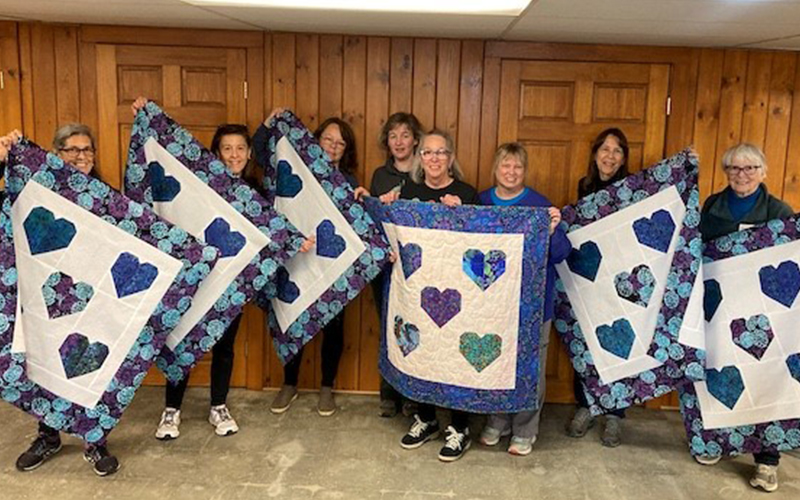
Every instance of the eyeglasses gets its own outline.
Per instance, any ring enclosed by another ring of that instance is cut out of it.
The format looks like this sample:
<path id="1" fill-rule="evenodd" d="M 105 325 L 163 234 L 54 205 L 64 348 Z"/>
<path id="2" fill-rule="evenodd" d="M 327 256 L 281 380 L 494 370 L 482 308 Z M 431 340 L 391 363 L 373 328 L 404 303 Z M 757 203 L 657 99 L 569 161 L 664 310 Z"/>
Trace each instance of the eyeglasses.
<path id="1" fill-rule="evenodd" d="M 448 158 L 451 156 L 452 152 L 445 149 L 440 149 L 435 151 L 428 149 L 424 149 L 420 151 L 420 156 L 424 159 L 430 159 L 435 156 L 438 159 L 443 160 Z"/>
<path id="2" fill-rule="evenodd" d="M 61 148 L 60 152 L 69 157 L 77 157 L 82 154 L 87 157 L 94 157 L 95 151 L 92 147 L 86 148 L 70 147 L 68 148 Z"/>
<path id="3" fill-rule="evenodd" d="M 321 142 L 326 144 L 334 148 L 334 149 L 345 148 L 347 144 L 343 141 L 338 141 L 328 136 L 322 136 L 321 138 Z"/>
<path id="4" fill-rule="evenodd" d="M 737 175 L 744 172 L 747 176 L 753 175 L 757 170 L 762 168 L 762 165 L 757 165 L 735 166 L 729 165 L 725 167 L 726 172 L 730 175 Z"/>

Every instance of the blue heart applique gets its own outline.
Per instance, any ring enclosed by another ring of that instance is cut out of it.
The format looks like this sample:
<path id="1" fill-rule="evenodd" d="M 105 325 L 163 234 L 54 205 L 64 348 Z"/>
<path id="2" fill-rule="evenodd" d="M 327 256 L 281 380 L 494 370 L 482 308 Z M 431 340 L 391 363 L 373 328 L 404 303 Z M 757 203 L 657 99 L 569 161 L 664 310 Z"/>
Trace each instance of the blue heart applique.
<path id="1" fill-rule="evenodd" d="M 68 379 L 70 379 L 93 372 L 101 368 L 109 353 L 109 348 L 101 342 L 96 342 L 90 343 L 87 337 L 79 333 L 71 333 L 64 341 L 60 347 L 59 351 L 65 373 Z"/>
<path id="2" fill-rule="evenodd" d="M 151 187 L 152 198 L 154 202 L 171 202 L 177 197 L 181 190 L 181 185 L 178 180 L 171 176 L 166 175 L 165 170 L 159 162 L 155 161 L 151 161 L 148 165 L 148 175 Z"/>
<path id="3" fill-rule="evenodd" d="M 410 243 L 404 245 L 398 241 L 400 258 L 404 276 L 406 280 L 420 268 L 422 264 L 422 249 L 418 244 Z"/>
<path id="4" fill-rule="evenodd" d="M 762 291 L 765 295 L 787 307 L 791 307 L 800 290 L 800 269 L 796 263 L 792 261 L 784 261 L 776 268 L 772 266 L 764 266 L 759 271 L 759 278 Z"/>
<path id="5" fill-rule="evenodd" d="M 744 383 L 738 368 L 734 366 L 726 366 L 720 370 L 714 369 L 706 369 L 706 387 L 710 394 L 728 408 L 732 410 L 735 406 L 744 391 Z"/>
<path id="6" fill-rule="evenodd" d="M 299 297 L 300 293 L 299 287 L 291 280 L 288 272 L 285 267 L 280 267 L 276 273 L 276 278 L 277 298 L 286 303 L 292 303 Z"/>
<path id="7" fill-rule="evenodd" d="M 646 308 L 653 293 L 656 284 L 655 279 L 649 267 L 644 263 L 633 268 L 631 272 L 624 271 L 616 275 L 614 279 L 615 286 L 618 296 L 633 303 Z"/>
<path id="8" fill-rule="evenodd" d="M 505 253 L 499 250 L 492 250 L 485 254 L 481 251 L 477 249 L 469 249 L 463 254 L 462 261 L 462 266 L 463 270 L 472 281 L 483 291 L 484 291 L 501 277 L 505 273 L 506 257 Z"/>
<path id="9" fill-rule="evenodd" d="M 220 250 L 220 256 L 223 258 L 235 256 L 243 249 L 247 241 L 244 235 L 236 231 L 231 231 L 229 223 L 220 217 L 216 217 L 205 230 L 204 234 L 206 243 Z"/>
<path id="10" fill-rule="evenodd" d="M 596 330 L 596 335 L 601 347 L 605 350 L 623 359 L 628 359 L 635 340 L 635 332 L 627 319 L 618 319 L 613 322 L 612 326 L 604 325 L 599 326 Z"/>
<path id="11" fill-rule="evenodd" d="M 123 298 L 127 296 L 135 294 L 148 289 L 155 280 L 158 275 L 158 270 L 154 265 L 147 263 L 141 264 L 137 257 L 124 251 L 117 259 L 111 268 L 111 272 L 118 298 Z"/>
<path id="12" fill-rule="evenodd" d="M 499 335 L 493 334 L 487 334 L 481 337 L 476 333 L 472 332 L 466 332 L 460 336 L 459 350 L 463 357 L 480 373 L 501 355 L 502 339 Z"/>
<path id="13" fill-rule="evenodd" d="M 428 315 L 440 328 L 448 322 L 460 312 L 461 308 L 461 295 L 459 291 L 452 289 L 446 289 L 442 293 L 435 287 L 424 287 L 421 293 L 421 307 Z"/>
<path id="14" fill-rule="evenodd" d="M 303 188 L 303 183 L 301 178 L 297 175 L 292 173 L 292 166 L 287 160 L 280 160 L 278 163 L 276 189 L 276 195 L 283 197 L 294 198 Z"/>
<path id="15" fill-rule="evenodd" d="M 666 253 L 669 248 L 676 226 L 670 213 L 667 210 L 661 209 L 652 214 L 650 218 L 644 217 L 637 220 L 633 223 L 633 229 L 639 243 L 664 253 Z"/>
<path id="16" fill-rule="evenodd" d="M 588 241 L 582 244 L 579 249 L 574 247 L 566 259 L 569 268 L 572 272 L 581 276 L 593 282 L 597 276 L 602 258 L 600 250 L 596 243 Z"/>
<path id="17" fill-rule="evenodd" d="M 74 283 L 72 277 L 66 274 L 59 272 L 54 272 L 47 279 L 42 287 L 42 292 L 49 318 L 55 319 L 84 311 L 94 294 L 94 290 L 92 286 L 82 282 Z"/>
<path id="18" fill-rule="evenodd" d="M 55 219 L 54 214 L 49 210 L 43 207 L 34 207 L 26 218 L 23 224 L 30 250 L 33 255 L 36 255 L 57 250 L 63 249 L 68 247 L 76 234 L 76 229 L 73 223 L 63 218 L 59 219 Z"/>
<path id="19" fill-rule="evenodd" d="M 420 333 L 418 327 L 410 323 L 405 323 L 400 316 L 395 316 L 394 333 L 398 345 L 405 358 L 419 346 L 420 340 Z"/>
<path id="20" fill-rule="evenodd" d="M 316 242 L 317 254 L 323 257 L 336 258 L 340 256 L 346 249 L 346 243 L 344 238 L 336 233 L 336 229 L 333 223 L 329 220 L 325 219 L 317 226 L 316 233 Z"/>
<path id="21" fill-rule="evenodd" d="M 718 309 L 723 299 L 720 283 L 714 279 L 704 280 L 704 288 L 703 305 L 705 321 L 710 322 Z"/>
<path id="22" fill-rule="evenodd" d="M 800 353 L 795 353 L 790 355 L 789 355 L 785 361 L 791 375 L 796 381 L 800 382 Z"/>

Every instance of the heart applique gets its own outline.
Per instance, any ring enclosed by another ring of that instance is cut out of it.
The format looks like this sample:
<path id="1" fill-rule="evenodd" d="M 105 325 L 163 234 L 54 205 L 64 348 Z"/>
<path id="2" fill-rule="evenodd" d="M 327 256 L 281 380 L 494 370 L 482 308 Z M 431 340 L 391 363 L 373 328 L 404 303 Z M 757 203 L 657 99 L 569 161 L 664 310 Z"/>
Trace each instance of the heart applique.
<path id="1" fill-rule="evenodd" d="M 646 308 L 653 293 L 656 283 L 655 279 L 648 265 L 642 264 L 633 268 L 631 272 L 624 271 L 616 275 L 614 279 L 615 288 L 618 296 L 633 303 Z"/>
<path id="2" fill-rule="evenodd" d="M 740 372 L 738 368 L 734 366 L 726 366 L 720 370 L 714 369 L 706 369 L 706 387 L 710 394 L 728 408 L 732 410 L 735 406 L 744 391 L 744 383 Z"/>
<path id="3" fill-rule="evenodd" d="M 54 272 L 47 279 L 42 288 L 42 292 L 45 302 L 48 315 L 51 320 L 84 311 L 93 296 L 94 290 L 92 286 L 83 282 L 74 283 L 72 277 L 66 274 L 59 272 Z"/>
<path id="4" fill-rule="evenodd" d="M 407 280 L 422 266 L 422 249 L 418 244 L 410 243 L 404 245 L 398 241 L 400 258 L 403 272 L 405 279 Z"/>
<path id="5" fill-rule="evenodd" d="M 596 243 L 590 241 L 586 241 L 578 248 L 573 248 L 566 260 L 569 269 L 574 273 L 594 282 L 598 272 L 602 258 L 600 250 Z"/>
<path id="6" fill-rule="evenodd" d="M 216 217 L 205 230 L 205 242 L 214 247 L 220 250 L 220 256 L 223 258 L 236 256 L 244 247 L 247 241 L 244 235 L 236 231 L 231 231 L 229 223 L 221 217 Z"/>
<path id="7" fill-rule="evenodd" d="M 317 226 L 316 233 L 316 249 L 318 255 L 329 258 L 337 258 L 346 250 L 346 243 L 344 238 L 336 233 L 335 225 L 329 220 L 325 219 Z"/>
<path id="8" fill-rule="evenodd" d="M 300 290 L 296 283 L 291 280 L 289 273 L 285 267 L 280 267 L 276 273 L 276 278 L 277 298 L 283 302 L 288 303 L 292 303 L 300 296 Z"/>
<path id="9" fill-rule="evenodd" d="M 757 314 L 745 320 L 744 318 L 735 319 L 731 322 L 730 327 L 733 342 L 739 347 L 752 356 L 757 360 L 761 360 L 774 338 L 774 334 L 767 316 L 763 314 Z"/>
<path id="10" fill-rule="evenodd" d="M 637 220 L 633 223 L 633 230 L 639 243 L 664 253 L 668 251 L 676 226 L 671 214 L 666 210 L 662 209 L 653 213 L 650 218 L 644 217 Z"/>
<path id="11" fill-rule="evenodd" d="M 800 382 L 800 353 L 795 353 L 788 356 L 785 362 L 789 370 L 790 374 L 796 381 Z"/>
<path id="12" fill-rule="evenodd" d="M 461 308 L 461 295 L 457 290 L 451 289 L 446 289 L 441 293 L 436 287 L 424 287 L 421 293 L 421 306 L 438 327 L 442 327 L 460 312 Z"/>
<path id="13" fill-rule="evenodd" d="M 154 202 L 171 202 L 177 197 L 181 190 L 181 184 L 176 178 L 167 175 L 162 165 L 156 161 L 151 161 L 148 165 L 148 175 L 151 187 L 152 198 Z"/>
<path id="14" fill-rule="evenodd" d="M 60 347 L 59 351 L 65 373 L 68 379 L 91 373 L 100 369 L 109 353 L 109 348 L 101 342 L 96 342 L 90 343 L 87 337 L 79 333 L 71 333 L 64 341 Z"/>
<path id="15" fill-rule="evenodd" d="M 461 335 L 459 349 L 463 357 L 480 373 L 501 355 L 502 339 L 499 335 L 493 334 L 487 334 L 481 337 L 476 333 L 472 332 L 466 332 Z"/>
<path id="16" fill-rule="evenodd" d="M 792 261 L 784 261 L 776 268 L 772 266 L 768 266 L 762 267 L 759 271 L 759 278 L 762 292 L 768 297 L 778 302 L 787 307 L 791 307 L 800 290 L 800 268 L 798 268 L 798 264 Z"/>
<path id="17" fill-rule="evenodd" d="M 281 197 L 294 198 L 303 188 L 303 183 L 301 178 L 292 172 L 292 166 L 287 160 L 280 160 L 278 163 L 276 189 L 276 195 Z"/>
<path id="18" fill-rule="evenodd" d="M 703 305 L 705 321 L 710 322 L 718 309 L 723 299 L 720 283 L 714 279 L 704 280 L 704 288 Z"/>
<path id="19" fill-rule="evenodd" d="M 492 250 L 485 254 L 481 251 L 477 249 L 469 249 L 463 254 L 462 261 L 462 266 L 463 270 L 472 281 L 483 291 L 484 291 L 501 277 L 505 273 L 506 257 L 505 252 L 498 250 Z"/>
<path id="20" fill-rule="evenodd" d="M 410 323 L 405 323 L 400 316 L 395 316 L 394 327 L 394 334 L 398 345 L 405 358 L 419 346 L 420 340 L 420 333 L 418 327 Z"/>
<path id="21" fill-rule="evenodd" d="M 599 326 L 596 330 L 596 335 L 601 347 L 605 350 L 623 359 L 628 359 L 636 337 L 632 327 L 627 319 L 618 319 L 613 322 L 612 326 L 604 325 Z"/>
<path id="22" fill-rule="evenodd" d="M 76 234 L 76 229 L 73 223 L 63 218 L 59 219 L 55 219 L 53 212 L 43 207 L 35 207 L 30 211 L 23 224 L 31 254 L 35 255 L 67 248 L 70 244 Z"/>
<path id="23" fill-rule="evenodd" d="M 118 298 L 123 298 L 140 292 L 148 289 L 155 280 L 158 275 L 158 270 L 154 265 L 147 263 L 141 263 L 137 257 L 124 251 L 117 259 L 111 268 L 111 272 Z"/>

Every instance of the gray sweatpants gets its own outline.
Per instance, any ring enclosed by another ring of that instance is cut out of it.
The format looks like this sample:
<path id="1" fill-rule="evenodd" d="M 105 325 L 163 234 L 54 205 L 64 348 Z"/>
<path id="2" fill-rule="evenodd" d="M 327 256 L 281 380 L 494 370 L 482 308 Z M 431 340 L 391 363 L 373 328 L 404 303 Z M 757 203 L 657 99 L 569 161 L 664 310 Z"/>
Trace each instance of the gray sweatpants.
<path id="1" fill-rule="evenodd" d="M 537 389 L 538 403 L 538 409 L 525 411 L 513 414 L 493 414 L 488 417 L 487 426 L 498 430 L 504 435 L 508 430 L 514 436 L 531 439 L 538 435 L 542 408 L 545 400 L 546 384 L 546 373 L 547 351 L 549 343 L 551 325 L 551 321 L 547 321 L 542 325 L 540 333 L 540 353 L 538 385 Z"/>

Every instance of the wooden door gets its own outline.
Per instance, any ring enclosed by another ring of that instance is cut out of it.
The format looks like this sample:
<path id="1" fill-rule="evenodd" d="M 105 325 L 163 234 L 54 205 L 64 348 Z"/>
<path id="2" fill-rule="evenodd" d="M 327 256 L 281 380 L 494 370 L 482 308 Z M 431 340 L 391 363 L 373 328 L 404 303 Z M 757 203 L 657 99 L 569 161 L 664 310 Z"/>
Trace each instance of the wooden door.
<path id="1" fill-rule="evenodd" d="M 498 143 L 520 141 L 529 153 L 529 166 L 526 183 L 544 194 L 558 207 L 577 200 L 577 182 L 586 174 L 592 143 L 599 132 L 609 127 L 619 127 L 627 136 L 630 147 L 629 167 L 634 172 L 663 158 L 670 66 L 660 64 L 597 63 L 504 60 L 502 64 Z M 568 357 L 556 333 L 552 331 L 547 367 L 547 402 L 574 402 L 572 385 L 573 371 Z"/>
<path id="2" fill-rule="evenodd" d="M 122 186 L 133 118 L 130 106 L 138 96 L 145 96 L 158 104 L 205 145 L 209 147 L 216 127 L 223 123 L 246 123 L 246 50 L 237 48 L 215 48 L 97 44 L 96 49 L 96 62 L 98 125 L 98 171 L 105 181 L 117 188 Z M 235 347 L 235 362 L 232 380 L 232 386 L 247 386 L 247 329 L 262 327 L 253 318 L 260 317 L 257 311 L 249 308 L 240 326 Z M 190 380 L 193 385 L 209 385 L 210 353 L 194 369 Z M 154 384 L 163 383 L 163 378 L 154 368 L 144 382 Z M 253 350 L 255 357 L 261 357 L 262 345 Z"/>

